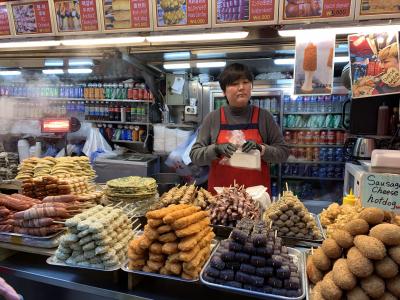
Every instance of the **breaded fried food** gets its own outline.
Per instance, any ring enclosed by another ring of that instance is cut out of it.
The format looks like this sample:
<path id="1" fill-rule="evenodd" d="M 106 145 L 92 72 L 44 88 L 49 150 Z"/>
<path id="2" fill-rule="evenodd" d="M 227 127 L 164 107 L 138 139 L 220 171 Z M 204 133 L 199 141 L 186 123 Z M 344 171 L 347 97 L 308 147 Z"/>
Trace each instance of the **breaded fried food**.
<path id="1" fill-rule="evenodd" d="M 186 271 L 187 270 L 191 270 L 195 269 L 200 266 L 200 263 L 206 255 L 207 256 L 210 252 L 210 248 L 211 247 L 207 246 L 201 249 L 200 250 L 192 260 L 186 263 L 184 263 Z"/>
<path id="2" fill-rule="evenodd" d="M 167 242 L 169 243 L 165 243 L 162 247 L 162 253 L 169 255 L 174 254 L 179 252 L 178 245 L 178 243 L 174 242 Z"/>
<path id="3" fill-rule="evenodd" d="M 382 223 L 384 219 L 384 212 L 382 209 L 370 207 L 371 208 L 365 208 L 360 212 L 359 217 L 360 219 L 364 219 L 369 225 L 374 226 L 374 225 Z"/>
<path id="4" fill-rule="evenodd" d="M 141 270 L 145 265 L 146 264 L 144 259 L 138 259 L 136 260 L 129 260 L 128 264 L 128 268 L 131 270 Z"/>
<path id="5" fill-rule="evenodd" d="M 400 298 L 400 275 L 397 275 L 396 277 L 386 280 L 386 287 L 389 292 L 395 296 L 399 298 Z"/>
<path id="6" fill-rule="evenodd" d="M 141 235 L 143 236 L 139 237 L 140 240 L 139 247 L 144 250 L 148 249 L 152 243 L 152 239 L 151 241 L 146 235 Z"/>
<path id="7" fill-rule="evenodd" d="M 200 248 L 204 248 L 204 247 L 208 246 L 209 249 L 210 247 L 210 245 L 212 240 L 215 236 L 214 231 L 213 233 L 212 231 L 208 233 L 204 238 L 200 240 L 198 244 Z"/>
<path id="8" fill-rule="evenodd" d="M 137 254 L 133 248 L 129 247 L 128 248 L 128 258 L 132 260 L 143 259 L 145 256 L 142 254 Z"/>
<path id="9" fill-rule="evenodd" d="M 157 239 L 159 236 L 158 231 L 151 227 L 147 224 L 148 225 L 145 225 L 143 233 L 148 239 L 152 240 L 152 241 Z"/>
<path id="10" fill-rule="evenodd" d="M 197 277 L 194 277 L 190 275 L 185 272 L 182 272 L 181 277 L 184 279 L 188 280 L 192 280 L 196 278 Z"/>
<path id="11" fill-rule="evenodd" d="M 395 296 L 388 292 L 385 292 L 382 296 L 377 299 L 380 300 L 396 300 L 399 299 L 395 297 Z"/>
<path id="12" fill-rule="evenodd" d="M 205 237 L 208 233 L 212 231 L 212 228 L 210 227 L 206 227 L 201 231 L 195 234 L 182 238 L 178 245 L 178 248 L 182 251 L 187 251 L 194 248 L 197 243 Z"/>
<path id="13" fill-rule="evenodd" d="M 164 266 L 164 262 L 158 262 L 150 260 L 148 260 L 146 266 L 152 270 L 152 271 L 157 272 Z"/>
<path id="14" fill-rule="evenodd" d="M 159 272 L 161 275 L 173 275 L 172 272 L 171 272 L 165 268 L 165 266 L 161 268 Z"/>
<path id="15" fill-rule="evenodd" d="M 172 227 L 169 225 L 161 225 L 163 226 L 159 226 L 157 229 L 157 232 L 159 235 L 170 232 L 171 230 L 172 232 Z"/>
<path id="16" fill-rule="evenodd" d="M 324 299 L 321 292 L 321 281 L 317 283 L 314 287 L 311 292 L 311 297 L 310 297 L 311 299 L 309 300 L 324 300 Z"/>
<path id="17" fill-rule="evenodd" d="M 180 252 L 173 254 L 168 256 L 167 259 L 167 261 L 171 263 L 180 262 L 179 255 L 180 257 Z"/>
<path id="18" fill-rule="evenodd" d="M 184 217 L 189 216 L 200 210 L 201 210 L 201 208 L 196 206 L 188 205 L 186 208 L 177 210 L 170 212 L 163 217 L 163 219 L 164 223 L 168 224 L 172 224 L 175 221 L 179 219 Z"/>
<path id="19" fill-rule="evenodd" d="M 380 260 L 374 262 L 375 272 L 377 275 L 384 279 L 387 279 L 395 277 L 398 273 L 399 272 L 399 268 L 396 262 L 392 260 L 388 255 L 384 259 Z"/>
<path id="20" fill-rule="evenodd" d="M 143 236 L 140 236 L 130 241 L 129 248 L 133 250 L 137 255 L 144 255 L 146 251 L 146 249 L 142 249 L 140 246 L 140 243 L 143 238 Z"/>
<path id="21" fill-rule="evenodd" d="M 350 233 L 353 236 L 365 234 L 367 234 L 369 230 L 369 226 L 367 222 L 365 220 L 361 219 L 353 219 L 345 225 L 344 229 Z"/>
<path id="22" fill-rule="evenodd" d="M 329 258 L 323 251 L 321 248 L 317 248 L 314 252 L 312 256 L 313 264 L 314 262 L 315 267 L 322 271 L 328 271 L 331 267 L 331 262 Z"/>
<path id="23" fill-rule="evenodd" d="M 179 252 L 179 259 L 184 262 L 188 262 L 192 260 L 197 254 L 200 250 L 200 247 L 197 245 L 191 250 L 183 252 Z"/>
<path id="24" fill-rule="evenodd" d="M 149 255 L 149 260 L 157 262 L 165 262 L 165 257 L 161 254 L 155 254 L 150 252 Z"/>
<path id="25" fill-rule="evenodd" d="M 155 271 L 146 265 L 142 268 L 143 273 L 144 272 L 150 273 L 154 273 L 157 271 Z"/>
<path id="26" fill-rule="evenodd" d="M 174 232 L 170 232 L 159 236 L 158 240 L 163 243 L 173 242 L 177 240 L 177 237 L 175 233 Z"/>
<path id="27" fill-rule="evenodd" d="M 337 229 L 333 232 L 332 237 L 341 248 L 347 249 L 353 246 L 353 236 L 348 232 L 344 230 L 341 229 Z"/>
<path id="28" fill-rule="evenodd" d="M 210 219 L 211 218 L 207 217 L 198 222 L 190 225 L 188 227 L 178 230 L 175 231 L 177 236 L 181 238 L 182 237 L 188 236 L 199 232 L 201 231 L 210 224 Z"/>
<path id="29" fill-rule="evenodd" d="M 324 298 L 334 300 L 340 300 L 342 296 L 343 293 L 341 289 L 334 283 L 333 278 L 333 274 L 334 273 L 330 272 L 325 275 L 323 280 L 321 282 L 321 293 Z"/>
<path id="30" fill-rule="evenodd" d="M 376 238 L 370 236 L 364 235 L 359 235 L 354 238 L 354 243 L 358 250 L 366 257 L 370 259 L 376 260 L 380 260 L 384 258 L 386 255 L 386 249 L 384 245 L 381 241 Z"/>
<path id="31" fill-rule="evenodd" d="M 360 252 L 356 247 L 351 247 L 347 254 L 347 263 L 350 270 L 354 275 L 360 278 L 368 277 L 369 276 L 373 273 L 374 269 L 373 263 Z"/>
<path id="32" fill-rule="evenodd" d="M 328 257 L 332 259 L 336 259 L 340 257 L 342 253 L 342 248 L 337 244 L 335 240 L 331 238 L 328 238 L 324 240 L 321 247 L 323 251 Z"/>
<path id="33" fill-rule="evenodd" d="M 347 300 L 368 300 L 370 299 L 368 295 L 359 287 L 357 286 L 352 290 L 347 292 L 346 297 L 347 295 Z"/>
<path id="34" fill-rule="evenodd" d="M 150 252 L 154 254 L 162 254 L 162 244 L 157 242 L 153 242 L 149 248 Z"/>
<path id="35" fill-rule="evenodd" d="M 370 232 L 369 235 L 376 238 L 381 241 L 386 245 L 391 246 L 395 246 L 400 245 L 400 226 L 399 226 L 392 224 L 380 224 L 373 227 Z"/>
<path id="36" fill-rule="evenodd" d="M 347 260 L 343 258 L 339 259 L 334 263 L 332 272 L 333 276 L 332 278 L 335 284 L 340 288 L 344 290 L 351 290 L 355 287 L 357 283 L 357 279 L 354 275 L 349 269 L 348 267 Z"/>
<path id="37" fill-rule="evenodd" d="M 385 282 L 379 277 L 374 274 L 360 280 L 360 283 L 361 287 L 370 297 L 375 298 L 381 297 L 384 294 L 385 290 Z"/>
<path id="38" fill-rule="evenodd" d="M 388 254 L 399 266 L 400 264 L 400 246 L 395 246 L 388 249 Z"/>
<path id="39" fill-rule="evenodd" d="M 199 277 L 199 274 L 201 270 L 201 268 L 197 268 L 193 270 L 188 271 L 190 270 L 184 270 L 183 273 L 184 274 L 187 276 L 188 276 L 194 279 Z"/>
<path id="40" fill-rule="evenodd" d="M 315 284 L 323 279 L 323 273 L 314 265 L 313 261 L 312 256 L 308 256 L 307 260 L 306 269 L 307 275 L 310 281 Z"/>
<path id="41" fill-rule="evenodd" d="M 175 275 L 180 275 L 182 270 L 182 264 L 177 262 L 178 263 L 171 263 L 167 261 L 166 265 L 165 263 L 165 268 L 170 272 Z"/>
<path id="42" fill-rule="evenodd" d="M 181 210 L 188 207 L 190 205 L 184 204 L 180 204 L 178 205 L 172 204 L 167 207 L 156 210 L 150 211 L 146 213 L 146 217 L 148 220 L 151 219 L 162 219 L 168 214 L 173 212 L 174 211 Z"/>
<path id="43" fill-rule="evenodd" d="M 172 223 L 172 227 L 176 230 L 182 229 L 203 219 L 209 216 L 209 211 L 199 211 L 197 212 L 192 214 L 185 217 L 178 219 Z"/>
<path id="44" fill-rule="evenodd" d="M 161 219 L 147 219 L 147 224 L 153 228 L 156 228 L 163 224 L 163 220 Z"/>

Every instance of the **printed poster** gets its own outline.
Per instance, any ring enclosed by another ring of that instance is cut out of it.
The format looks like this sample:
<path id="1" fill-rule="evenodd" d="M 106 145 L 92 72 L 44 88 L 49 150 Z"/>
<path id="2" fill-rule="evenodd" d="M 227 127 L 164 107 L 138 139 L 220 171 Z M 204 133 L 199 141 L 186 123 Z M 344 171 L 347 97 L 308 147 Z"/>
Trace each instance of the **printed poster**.
<path id="1" fill-rule="evenodd" d="M 351 67 L 351 72 L 352 94 L 353 98 L 358 98 L 400 93 L 399 51 L 398 44 L 398 32 L 384 32 L 386 33 L 362 34 L 349 35 L 348 39 Z"/>
<path id="2" fill-rule="evenodd" d="M 15 31 L 17 35 L 32 34 L 40 34 L 53 33 L 52 29 L 50 13 L 49 5 L 48 1 L 33 1 L 31 2 L 15 4 L 11 4 L 13 17 L 14 21 Z"/>
<path id="3" fill-rule="evenodd" d="M 106 31 L 117 30 L 142 29 L 150 29 L 150 4 L 149 0 L 103 0 L 104 26 Z"/>
<path id="4" fill-rule="evenodd" d="M 10 27 L 9 22 L 9 20 L 7 6 L 2 4 L 0 6 L 0 36 L 6 36 L 11 35 Z"/>
<path id="5" fill-rule="evenodd" d="M 397 0 L 358 0 L 357 5 L 357 14 L 356 19 L 376 19 L 396 17 L 400 17 L 400 2 Z"/>
<path id="6" fill-rule="evenodd" d="M 329 35 L 325 34 L 320 36 L 300 35 L 296 37 L 295 58 L 294 83 L 294 94 L 299 95 L 323 95 L 332 94 L 333 78 L 335 35 Z"/>

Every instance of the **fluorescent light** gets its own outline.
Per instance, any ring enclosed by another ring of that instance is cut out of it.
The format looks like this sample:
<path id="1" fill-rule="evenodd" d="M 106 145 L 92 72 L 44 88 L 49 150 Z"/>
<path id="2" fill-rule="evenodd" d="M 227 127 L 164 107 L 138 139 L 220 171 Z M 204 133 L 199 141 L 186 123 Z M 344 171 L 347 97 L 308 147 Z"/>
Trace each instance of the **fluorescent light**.
<path id="1" fill-rule="evenodd" d="M 64 61 L 61 59 L 45 59 L 44 65 L 47 67 L 59 67 L 64 65 Z"/>
<path id="2" fill-rule="evenodd" d="M 58 46 L 62 43 L 59 41 L 55 41 L 50 40 L 46 41 L 32 41 L 18 42 L 14 42 L 0 43 L 0 48 L 4 49 L 7 48 L 21 48 L 40 47 Z"/>
<path id="3" fill-rule="evenodd" d="M 183 60 L 190 59 L 190 52 L 172 52 L 170 53 L 164 53 L 163 56 L 164 60 Z"/>
<path id="4" fill-rule="evenodd" d="M 223 40 L 229 40 L 242 39 L 247 37 L 249 33 L 245 31 L 240 31 L 236 32 L 228 32 L 212 33 L 190 34 L 171 35 L 149 36 L 146 37 L 146 40 L 151 43 L 164 42 L 185 42 L 200 41 Z"/>
<path id="5" fill-rule="evenodd" d="M 332 34 L 346 34 L 365 33 L 388 32 L 396 31 L 400 31 L 400 25 L 378 25 L 374 26 L 363 26 L 341 27 L 324 28 L 314 29 L 304 29 L 282 30 L 278 31 L 279 35 L 283 37 L 294 37 L 298 35 L 303 35 L 305 34 L 309 36 L 325 35 L 329 33 Z"/>
<path id="6" fill-rule="evenodd" d="M 274 59 L 274 64 L 277 65 L 293 65 L 295 63 L 295 59 L 293 58 L 288 58 L 284 59 Z"/>
<path id="7" fill-rule="evenodd" d="M 71 66 L 93 66 L 93 64 L 94 64 L 92 59 L 72 58 L 74 59 L 69 59 L 68 63 L 70 67 Z"/>
<path id="8" fill-rule="evenodd" d="M 221 67 L 225 67 L 226 65 L 226 61 L 215 61 L 213 62 L 199 62 L 196 64 L 197 68 L 206 68 Z"/>
<path id="9" fill-rule="evenodd" d="M 140 37 L 137 36 L 133 37 L 120 37 L 110 38 L 88 39 L 83 39 L 67 40 L 63 40 L 61 41 L 61 45 L 66 46 L 82 46 L 103 45 L 107 45 L 111 46 L 114 44 L 132 44 L 141 43 L 145 41 L 145 37 Z"/>
<path id="10" fill-rule="evenodd" d="M 224 53 L 198 53 L 196 54 L 197 58 L 202 59 L 209 59 L 222 58 L 226 57 L 226 54 Z"/>
<path id="11" fill-rule="evenodd" d="M 79 68 L 75 69 L 68 69 L 68 73 L 71 74 L 88 74 L 92 73 L 92 69 L 86 68 Z"/>
<path id="12" fill-rule="evenodd" d="M 3 76 L 14 76 L 21 75 L 21 71 L 15 70 L 3 70 L 5 71 L 0 71 L 0 75 Z"/>
<path id="13" fill-rule="evenodd" d="M 349 62 L 349 57 L 347 56 L 335 56 L 334 58 L 334 62 L 337 63 L 345 63 Z"/>
<path id="14" fill-rule="evenodd" d="M 164 69 L 168 70 L 177 69 L 186 69 L 190 68 L 190 63 L 167 63 L 163 65 Z"/>
<path id="15" fill-rule="evenodd" d="M 44 74 L 64 74 L 64 71 L 61 69 L 43 69 L 42 72 Z"/>

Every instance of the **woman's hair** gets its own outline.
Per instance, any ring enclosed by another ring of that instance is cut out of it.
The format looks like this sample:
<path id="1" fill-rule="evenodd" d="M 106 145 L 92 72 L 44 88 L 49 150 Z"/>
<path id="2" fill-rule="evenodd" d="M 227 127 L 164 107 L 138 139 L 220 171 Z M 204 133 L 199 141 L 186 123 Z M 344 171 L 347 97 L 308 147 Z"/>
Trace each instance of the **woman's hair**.
<path id="1" fill-rule="evenodd" d="M 240 79 L 246 79 L 252 82 L 253 82 L 253 75 L 249 68 L 245 65 L 237 63 L 233 63 L 226 67 L 225 68 L 222 72 L 219 77 L 219 82 L 221 89 L 225 92 L 227 86 L 232 84 L 236 81 Z"/>
<path id="2" fill-rule="evenodd" d="M 381 61 L 390 57 L 396 57 L 394 58 L 398 59 L 398 43 L 394 43 L 386 47 L 379 51 L 378 56 Z"/>

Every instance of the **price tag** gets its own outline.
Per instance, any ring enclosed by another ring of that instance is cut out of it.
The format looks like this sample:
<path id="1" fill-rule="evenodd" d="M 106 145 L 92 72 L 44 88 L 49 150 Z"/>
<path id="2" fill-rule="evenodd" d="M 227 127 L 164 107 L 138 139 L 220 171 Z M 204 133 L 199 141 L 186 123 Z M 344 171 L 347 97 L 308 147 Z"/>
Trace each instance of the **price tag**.
<path id="1" fill-rule="evenodd" d="M 32 2 L 24 2 L 13 4 L 11 4 L 14 21 L 15 31 L 17 35 L 33 34 L 47 34 L 53 32 L 51 22 L 49 3 L 46 1 L 34 1 Z"/>

